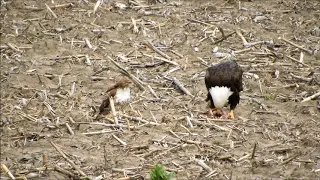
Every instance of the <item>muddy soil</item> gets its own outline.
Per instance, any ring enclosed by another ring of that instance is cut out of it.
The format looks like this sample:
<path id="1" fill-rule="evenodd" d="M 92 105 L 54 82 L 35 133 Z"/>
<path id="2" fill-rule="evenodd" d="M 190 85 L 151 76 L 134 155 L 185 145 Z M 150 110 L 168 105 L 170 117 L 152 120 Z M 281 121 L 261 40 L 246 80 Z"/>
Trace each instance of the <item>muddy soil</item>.
<path id="1" fill-rule="evenodd" d="M 149 179 L 148 174 L 155 164 L 160 163 L 178 179 L 320 179 L 320 97 L 316 96 L 305 102 L 300 102 L 320 91 L 320 55 L 318 51 L 320 42 L 320 0 L 299 1 L 295 0 L 252 0 L 240 1 L 228 0 L 205 1 L 190 0 L 186 1 L 156 0 L 142 1 L 106 0 L 94 11 L 96 1 L 78 0 L 71 3 L 65 0 L 47 1 L 32 0 L 18 1 L 7 0 L 1 2 L 1 161 L 17 179 L 74 179 L 86 177 L 93 179 Z M 244 70 L 243 81 L 244 89 L 241 93 L 241 100 L 235 111 L 235 120 L 213 117 L 208 114 L 209 107 L 205 100 L 207 92 L 204 82 L 205 69 L 213 64 L 235 58 Z M 132 95 L 130 104 L 115 104 L 119 124 L 115 125 L 112 113 L 105 113 L 96 118 L 101 103 L 104 99 L 106 90 L 125 74 L 109 59 L 113 60 L 142 82 L 141 88 L 135 82 L 131 89 Z M 192 94 L 187 95 L 173 82 L 174 77 Z M 1 179 L 10 179 L 8 174 L 1 170 Z M 160 54 L 149 48 L 151 44 L 164 54 Z"/>

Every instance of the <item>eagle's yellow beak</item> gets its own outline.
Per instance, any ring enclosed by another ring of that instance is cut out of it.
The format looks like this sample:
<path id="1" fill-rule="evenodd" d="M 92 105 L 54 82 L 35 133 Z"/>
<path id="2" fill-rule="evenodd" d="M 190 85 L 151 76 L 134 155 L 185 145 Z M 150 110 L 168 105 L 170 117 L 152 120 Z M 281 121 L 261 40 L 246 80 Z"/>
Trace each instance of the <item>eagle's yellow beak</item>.
<path id="1" fill-rule="evenodd" d="M 211 108 L 210 114 L 214 116 L 219 116 L 230 119 L 235 119 L 234 114 L 234 110 L 230 110 L 230 111 L 227 115 L 222 109 L 218 108 L 213 108 L 212 110 Z"/>
<path id="2" fill-rule="evenodd" d="M 223 115 L 223 113 L 221 109 L 219 108 L 213 108 L 212 110 L 211 108 L 211 113 L 214 115 L 219 116 Z"/>

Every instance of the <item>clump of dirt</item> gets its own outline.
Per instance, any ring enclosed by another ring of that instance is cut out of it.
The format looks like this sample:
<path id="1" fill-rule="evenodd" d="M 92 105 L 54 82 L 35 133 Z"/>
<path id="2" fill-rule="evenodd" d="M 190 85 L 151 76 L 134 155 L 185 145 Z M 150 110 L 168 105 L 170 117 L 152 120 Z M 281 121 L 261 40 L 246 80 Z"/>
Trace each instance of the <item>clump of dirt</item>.
<path id="1" fill-rule="evenodd" d="M 320 103 L 319 92 L 320 56 L 318 51 L 320 42 L 319 27 L 320 4 L 318 0 L 300 1 L 296 0 L 244 1 L 221 0 L 213 1 L 113 1 L 78 1 L 71 3 L 65 0 L 47 2 L 32 0 L 21 2 L 8 0 L 1 3 L 1 106 L 1 179 L 19 178 L 38 179 L 73 179 L 87 177 L 91 179 L 149 179 L 148 174 L 155 164 L 160 163 L 178 179 L 318 179 L 320 170 L 320 120 L 319 115 Z M 211 65 L 228 59 L 236 59 L 245 72 L 243 76 L 244 90 L 241 94 L 241 100 L 235 111 L 236 120 L 213 118 L 206 113 L 209 108 L 205 100 L 207 92 L 204 82 L 205 69 Z M 98 116 L 100 103 L 106 98 L 106 91 L 122 76 L 130 76 L 133 82 L 131 102 L 127 104 L 115 104 L 117 124 L 112 112 Z"/>

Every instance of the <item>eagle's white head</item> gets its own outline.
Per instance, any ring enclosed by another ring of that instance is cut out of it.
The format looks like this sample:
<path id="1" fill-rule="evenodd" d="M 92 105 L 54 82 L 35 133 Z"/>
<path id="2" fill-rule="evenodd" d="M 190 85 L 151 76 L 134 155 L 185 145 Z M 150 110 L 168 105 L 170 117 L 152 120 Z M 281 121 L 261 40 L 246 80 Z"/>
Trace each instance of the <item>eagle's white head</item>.
<path id="1" fill-rule="evenodd" d="M 226 87 L 214 86 L 216 87 L 211 87 L 209 90 L 211 96 L 215 107 L 217 108 L 221 108 L 225 106 L 228 102 L 228 99 L 233 93 L 230 88 Z"/>

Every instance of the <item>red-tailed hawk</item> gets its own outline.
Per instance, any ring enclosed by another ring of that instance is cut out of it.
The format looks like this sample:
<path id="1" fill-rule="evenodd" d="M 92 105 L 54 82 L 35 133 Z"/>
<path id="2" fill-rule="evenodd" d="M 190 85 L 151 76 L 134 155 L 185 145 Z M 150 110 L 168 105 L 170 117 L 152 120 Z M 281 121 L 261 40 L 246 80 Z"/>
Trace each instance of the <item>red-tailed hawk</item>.
<path id="1" fill-rule="evenodd" d="M 109 103 L 109 98 L 111 97 L 113 98 L 115 103 L 126 103 L 130 101 L 131 97 L 130 86 L 132 82 L 128 78 L 124 77 L 123 77 L 119 79 L 117 79 L 115 84 L 108 88 L 106 93 L 106 97 L 102 102 L 99 109 L 99 114 L 101 114 L 105 109 L 109 107 L 110 101 Z"/>
<path id="2" fill-rule="evenodd" d="M 228 62 L 223 62 L 212 66 L 207 69 L 205 77 L 205 82 L 208 92 L 206 101 L 210 101 L 210 105 L 212 113 L 219 115 L 223 115 L 220 110 L 226 105 L 230 104 L 230 111 L 227 116 L 229 118 L 234 119 L 234 110 L 240 101 L 240 93 L 243 89 L 242 81 L 242 77 L 243 71 L 236 61 L 226 61 Z"/>

